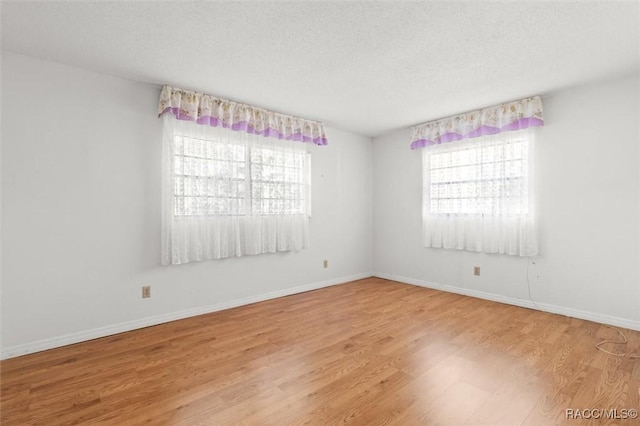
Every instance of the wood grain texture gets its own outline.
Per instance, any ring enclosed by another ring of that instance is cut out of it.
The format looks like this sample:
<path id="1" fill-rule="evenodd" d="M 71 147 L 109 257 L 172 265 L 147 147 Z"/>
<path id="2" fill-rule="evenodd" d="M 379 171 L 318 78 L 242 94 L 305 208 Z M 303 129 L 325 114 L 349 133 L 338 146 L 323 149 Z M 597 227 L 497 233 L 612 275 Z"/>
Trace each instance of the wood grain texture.
<path id="1" fill-rule="evenodd" d="M 0 362 L 2 384 L 1 419 L 3 425 L 105 424 L 110 425 L 163 424 L 171 425 L 284 424 L 511 425 L 596 424 L 639 425 L 639 420 L 566 420 L 565 409 L 639 408 L 640 360 L 612 357 L 596 350 L 594 345 L 604 338 L 618 339 L 616 330 L 600 324 L 375 278 L 368 279 L 151 327 Z M 630 343 L 625 347 L 608 348 L 640 353 L 640 333 L 624 330 Z"/>

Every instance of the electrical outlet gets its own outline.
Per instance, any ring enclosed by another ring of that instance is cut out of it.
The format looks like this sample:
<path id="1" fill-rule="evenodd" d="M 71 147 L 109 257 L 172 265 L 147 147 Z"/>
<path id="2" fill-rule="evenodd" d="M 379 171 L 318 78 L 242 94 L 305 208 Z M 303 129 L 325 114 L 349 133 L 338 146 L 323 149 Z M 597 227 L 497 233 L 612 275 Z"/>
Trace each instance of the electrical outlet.
<path id="1" fill-rule="evenodd" d="M 151 286 L 149 285 L 142 287 L 142 298 L 150 298 L 151 296 Z"/>
<path id="2" fill-rule="evenodd" d="M 324 268 L 328 268 L 328 260 L 324 260 L 323 262 L 323 266 Z"/>
<path id="3" fill-rule="evenodd" d="M 480 276 L 480 267 L 478 266 L 474 266 L 473 270 L 473 274 L 476 276 Z"/>

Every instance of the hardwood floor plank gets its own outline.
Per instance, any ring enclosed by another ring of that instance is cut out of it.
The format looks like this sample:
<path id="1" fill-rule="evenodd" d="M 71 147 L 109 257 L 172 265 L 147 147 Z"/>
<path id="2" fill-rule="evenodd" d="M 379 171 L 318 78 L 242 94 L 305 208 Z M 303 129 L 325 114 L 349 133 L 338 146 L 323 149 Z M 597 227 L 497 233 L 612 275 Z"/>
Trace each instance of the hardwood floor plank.
<path id="1" fill-rule="evenodd" d="M 640 403 L 640 360 L 610 356 L 596 350 L 595 344 L 604 339 L 619 340 L 618 331 L 600 324 L 375 278 L 371 278 L 155 326 L 16 358 L 1 361 L 0 421 L 5 425 L 103 424 L 108 425 L 273 425 L 326 424 L 379 425 L 566 425 L 594 424 L 566 418 L 566 409 L 637 408 Z M 606 348 L 623 352 L 640 353 L 640 333 L 623 329 L 629 343 Z M 605 419 L 598 424 L 632 425 L 640 422 Z"/>

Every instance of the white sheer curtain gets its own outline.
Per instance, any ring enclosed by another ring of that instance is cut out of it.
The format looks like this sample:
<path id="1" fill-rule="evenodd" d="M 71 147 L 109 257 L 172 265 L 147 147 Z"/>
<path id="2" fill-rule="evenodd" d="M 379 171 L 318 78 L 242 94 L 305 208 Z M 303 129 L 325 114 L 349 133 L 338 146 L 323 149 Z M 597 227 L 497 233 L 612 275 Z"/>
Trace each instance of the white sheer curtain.
<path id="1" fill-rule="evenodd" d="M 200 125 L 193 121 L 179 120 L 170 114 L 163 114 L 162 264 L 172 264 L 281 251 L 299 250 L 308 247 L 308 223 L 310 211 L 310 157 L 305 148 L 306 144 L 205 125 Z"/>
<path id="2" fill-rule="evenodd" d="M 423 228 L 424 246 L 430 247 L 524 256 L 531 256 L 537 254 L 533 192 L 533 167 L 534 127 L 524 130 L 503 132 L 498 134 L 432 145 L 423 149 Z"/>

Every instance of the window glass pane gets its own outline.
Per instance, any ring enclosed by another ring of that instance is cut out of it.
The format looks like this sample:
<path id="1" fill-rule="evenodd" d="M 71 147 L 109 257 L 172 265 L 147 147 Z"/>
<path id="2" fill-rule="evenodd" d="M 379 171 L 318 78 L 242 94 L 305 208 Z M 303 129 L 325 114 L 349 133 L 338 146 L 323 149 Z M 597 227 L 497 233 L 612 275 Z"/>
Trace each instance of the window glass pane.
<path id="1" fill-rule="evenodd" d="M 299 214 L 304 212 L 306 200 L 302 193 L 305 187 L 305 160 L 306 152 L 285 152 L 274 149 L 260 148 L 253 148 L 251 154 L 252 211 L 256 214 Z"/>
<path id="2" fill-rule="evenodd" d="M 216 141 L 180 136 L 175 136 L 174 141 L 174 180 L 175 214 L 184 216 L 195 215 L 216 215 L 245 214 L 245 203 L 239 203 L 236 199 L 246 197 L 244 179 L 246 155 L 245 147 Z M 231 200 L 236 200 L 233 204 Z"/>

